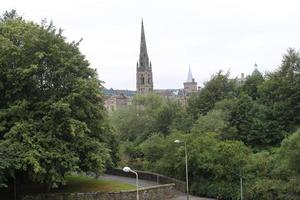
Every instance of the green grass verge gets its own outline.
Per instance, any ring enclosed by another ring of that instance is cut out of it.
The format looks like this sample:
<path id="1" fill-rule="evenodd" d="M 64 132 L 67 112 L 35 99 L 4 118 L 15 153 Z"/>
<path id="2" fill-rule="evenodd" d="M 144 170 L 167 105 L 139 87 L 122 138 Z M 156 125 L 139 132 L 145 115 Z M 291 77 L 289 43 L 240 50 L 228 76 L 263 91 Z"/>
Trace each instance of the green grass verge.
<path id="1" fill-rule="evenodd" d="M 110 180 L 106 180 L 96 179 L 91 177 L 83 176 L 70 175 L 66 177 L 66 185 L 54 190 L 53 192 L 69 193 L 76 192 L 114 192 L 118 191 L 135 189 L 135 186 L 131 184 L 124 183 Z"/>

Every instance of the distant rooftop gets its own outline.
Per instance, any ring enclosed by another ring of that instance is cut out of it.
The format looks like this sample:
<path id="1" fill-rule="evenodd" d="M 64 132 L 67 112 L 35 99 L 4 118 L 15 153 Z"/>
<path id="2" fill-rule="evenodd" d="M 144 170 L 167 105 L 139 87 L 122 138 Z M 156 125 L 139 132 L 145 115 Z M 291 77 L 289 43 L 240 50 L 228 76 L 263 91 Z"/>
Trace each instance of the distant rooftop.
<path id="1" fill-rule="evenodd" d="M 120 90 L 118 89 L 114 90 L 113 88 L 107 89 L 108 88 L 103 88 L 103 90 L 102 90 L 105 96 L 114 96 L 118 95 L 123 94 L 126 96 L 134 96 L 136 93 L 136 91 L 132 90 Z"/>

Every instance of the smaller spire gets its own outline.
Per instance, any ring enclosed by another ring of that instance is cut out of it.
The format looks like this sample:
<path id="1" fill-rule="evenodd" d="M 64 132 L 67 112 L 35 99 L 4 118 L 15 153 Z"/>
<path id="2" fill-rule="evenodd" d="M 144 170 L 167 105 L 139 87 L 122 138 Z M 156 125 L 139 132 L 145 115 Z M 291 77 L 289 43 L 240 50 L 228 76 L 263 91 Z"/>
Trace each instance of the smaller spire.
<path id="1" fill-rule="evenodd" d="M 189 70 L 187 78 L 187 81 L 185 82 L 193 82 L 193 78 L 190 65 L 189 66 Z"/>
<path id="2" fill-rule="evenodd" d="M 255 62 L 254 67 L 256 70 L 258 66 L 256 62 Z"/>
<path id="3" fill-rule="evenodd" d="M 256 62 L 254 65 L 254 69 L 251 75 L 261 75 L 259 76 L 263 75 L 261 73 L 258 69 L 258 66 Z"/>

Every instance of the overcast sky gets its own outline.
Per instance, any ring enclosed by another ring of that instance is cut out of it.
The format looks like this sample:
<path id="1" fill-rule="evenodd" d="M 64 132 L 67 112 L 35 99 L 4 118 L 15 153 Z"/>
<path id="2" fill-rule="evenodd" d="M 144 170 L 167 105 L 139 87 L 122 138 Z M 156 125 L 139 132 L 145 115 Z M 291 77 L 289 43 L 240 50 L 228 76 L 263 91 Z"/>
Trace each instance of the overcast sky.
<path id="1" fill-rule="evenodd" d="M 83 39 L 80 49 L 90 62 L 92 67 L 97 69 L 100 79 L 105 81 L 104 87 L 119 89 L 135 89 L 135 82 L 136 64 L 139 52 L 141 17 L 144 21 L 146 39 L 149 57 L 152 62 L 154 81 L 154 88 L 182 88 L 188 72 L 188 66 L 191 65 L 194 78 L 201 85 L 219 70 L 225 71 L 230 70 L 232 77 L 238 76 L 242 73 L 249 74 L 254 70 L 254 64 L 257 63 L 260 71 L 264 72 L 276 69 L 280 64 L 283 55 L 289 47 L 300 49 L 300 1 L 295 0 L 181 0 L 52 0 L 0 0 L 0 8 L 1 14 L 6 10 L 14 9 L 25 18 L 37 22 L 44 18 L 52 20 L 57 27 L 61 27 L 64 31 L 64 35 L 70 41 Z"/>

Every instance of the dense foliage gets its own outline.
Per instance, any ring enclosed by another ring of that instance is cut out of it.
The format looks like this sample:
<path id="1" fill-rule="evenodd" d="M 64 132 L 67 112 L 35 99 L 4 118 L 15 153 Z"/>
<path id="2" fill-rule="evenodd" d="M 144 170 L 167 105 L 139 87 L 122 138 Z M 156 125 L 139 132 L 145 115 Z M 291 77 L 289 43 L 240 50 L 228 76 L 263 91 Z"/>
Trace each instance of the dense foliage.
<path id="1" fill-rule="evenodd" d="M 193 194 L 224 199 L 239 199 L 241 177 L 244 184 L 244 199 L 282 199 L 291 200 L 300 199 L 300 176 L 299 172 L 300 144 L 300 130 L 296 131 L 300 124 L 300 75 L 295 74 L 294 71 L 300 71 L 300 53 L 293 49 L 288 49 L 278 70 L 264 75 L 256 69 L 243 81 L 230 78 L 228 73 L 219 72 L 212 77 L 199 92 L 193 94 L 188 100 L 186 106 L 176 101 L 165 100 L 158 96 L 154 95 L 136 97 L 132 105 L 124 109 L 115 111 L 111 116 L 111 120 L 116 132 L 120 136 L 122 141 L 120 146 L 121 166 L 128 165 L 134 168 L 159 172 L 185 181 L 184 145 L 175 144 L 174 140 L 179 139 L 187 142 L 190 186 Z"/>
<path id="2" fill-rule="evenodd" d="M 279 68 L 264 75 L 256 69 L 244 81 L 230 78 L 230 74 L 219 71 L 207 82 L 201 90 L 191 95 L 185 104 L 181 101 L 167 100 L 154 94 L 143 96 L 135 96 L 131 105 L 112 113 L 108 120 L 104 107 L 100 81 L 96 74 L 79 50 L 77 42 L 67 42 L 61 31 L 56 29 L 53 24 L 43 21 L 40 25 L 23 19 L 13 11 L 4 14 L 0 19 L 0 187 L 4 186 L 12 180 L 28 180 L 47 184 L 48 187 L 55 187 L 64 183 L 67 172 L 81 171 L 99 173 L 116 162 L 118 150 L 121 159 L 119 166 L 129 165 L 131 168 L 155 171 L 178 179 L 185 180 L 184 146 L 173 142 L 177 139 L 187 142 L 190 187 L 192 193 L 220 199 L 238 199 L 240 194 L 240 179 L 244 182 L 244 198 L 249 199 L 274 199 L 293 200 L 300 199 L 300 111 L 300 76 L 293 71 L 300 71 L 300 53 L 293 49 L 288 49 Z M 117 137 L 122 141 L 118 149 Z M 114 132 L 110 127 L 111 122 Z"/>
<path id="3" fill-rule="evenodd" d="M 24 20 L 13 11 L 4 14 L 0 20 L 0 184 L 5 184 L 11 177 L 45 183 L 50 187 L 55 187 L 64 182 L 64 177 L 67 172 L 74 171 L 89 171 L 97 174 L 102 172 L 106 166 L 112 164 L 111 154 L 116 150 L 110 147 L 116 142 L 109 127 L 103 104 L 103 98 L 100 91 L 101 84 L 94 69 L 90 68 L 88 62 L 80 52 L 76 42 L 67 42 L 63 35 L 61 30 L 57 30 L 53 24 L 44 21 L 39 25 L 33 22 Z"/>

